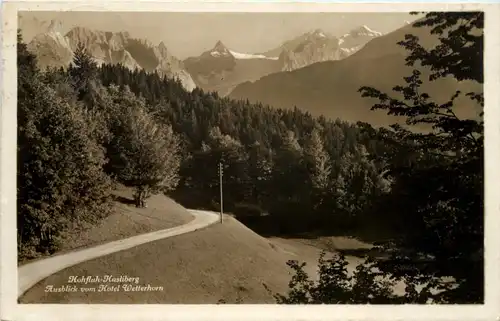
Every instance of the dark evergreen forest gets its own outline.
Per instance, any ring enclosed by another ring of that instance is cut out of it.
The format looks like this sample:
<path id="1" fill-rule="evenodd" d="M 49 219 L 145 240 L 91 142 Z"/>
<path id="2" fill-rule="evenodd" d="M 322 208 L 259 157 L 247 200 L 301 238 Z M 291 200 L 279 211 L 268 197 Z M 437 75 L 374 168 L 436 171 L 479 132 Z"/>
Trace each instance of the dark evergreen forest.
<path id="1" fill-rule="evenodd" d="M 382 176 L 383 164 L 368 156 L 384 152 L 385 146 L 365 133 L 359 125 L 313 117 L 297 108 L 290 110 L 274 109 L 268 106 L 254 105 L 247 102 L 219 98 L 216 93 L 206 93 L 198 89 L 190 93 L 185 92 L 180 83 L 161 78 L 155 74 L 146 74 L 143 70 L 133 72 L 123 67 L 106 65 L 100 71 L 100 79 L 104 86 L 115 84 L 123 90 L 128 87 L 135 94 L 143 98 L 151 113 L 156 115 L 158 122 L 171 125 L 183 144 L 179 184 L 172 195 L 188 207 L 196 207 L 219 210 L 219 183 L 218 163 L 222 162 L 224 169 L 224 204 L 227 211 L 233 213 L 248 224 L 257 224 L 268 233 L 293 233 L 324 229 L 328 230 L 352 228 L 363 223 L 362 211 L 372 198 L 377 198 L 388 184 Z"/>

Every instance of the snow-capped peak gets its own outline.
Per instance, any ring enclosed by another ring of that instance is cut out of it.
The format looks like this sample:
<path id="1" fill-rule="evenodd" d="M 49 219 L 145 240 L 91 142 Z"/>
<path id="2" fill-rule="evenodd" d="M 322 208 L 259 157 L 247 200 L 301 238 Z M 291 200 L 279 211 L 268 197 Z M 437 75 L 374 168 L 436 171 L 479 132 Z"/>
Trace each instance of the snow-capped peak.
<path id="1" fill-rule="evenodd" d="M 216 50 L 225 50 L 227 49 L 225 45 L 219 40 L 215 45 L 213 49 Z"/>
<path id="2" fill-rule="evenodd" d="M 374 33 L 378 33 L 377 32 L 369 28 L 368 26 L 364 25 L 359 28 L 362 29 L 368 32 Z"/>
<path id="3" fill-rule="evenodd" d="M 227 56 L 231 55 L 230 51 L 227 48 L 219 39 L 214 47 L 210 52 L 210 54 L 214 57 Z"/>
<path id="4" fill-rule="evenodd" d="M 362 25 L 362 26 L 356 28 L 352 30 L 348 33 L 343 35 L 342 38 L 355 37 L 364 36 L 373 37 L 377 37 L 382 35 L 382 33 L 371 29 L 367 26 L 366 25 Z"/>
<path id="5" fill-rule="evenodd" d="M 311 35 L 322 38 L 326 38 L 327 37 L 325 33 L 320 29 L 315 29 L 314 31 L 310 32 Z"/>
<path id="6" fill-rule="evenodd" d="M 311 40 L 311 39 L 315 40 L 316 39 L 327 38 L 330 36 L 322 30 L 320 29 L 315 29 L 305 33 L 301 36 L 302 38 L 307 40 L 307 39 Z"/>
<path id="7" fill-rule="evenodd" d="M 375 31 L 371 29 L 367 26 L 365 25 L 363 25 L 350 31 L 348 34 L 344 35 L 344 37 L 351 35 L 356 36 L 368 36 L 375 37 L 380 36 L 383 34 L 381 32 Z"/>
<path id="8" fill-rule="evenodd" d="M 254 54 L 240 53 L 230 50 L 231 55 L 235 58 L 238 59 L 262 59 L 277 60 L 280 58 L 278 57 L 268 57 L 264 55 L 260 54 Z"/>

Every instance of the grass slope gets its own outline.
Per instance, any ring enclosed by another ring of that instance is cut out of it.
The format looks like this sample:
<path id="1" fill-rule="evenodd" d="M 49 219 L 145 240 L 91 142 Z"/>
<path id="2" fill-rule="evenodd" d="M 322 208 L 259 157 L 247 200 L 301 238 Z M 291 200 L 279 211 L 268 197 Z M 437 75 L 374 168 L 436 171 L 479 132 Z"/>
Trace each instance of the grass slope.
<path id="1" fill-rule="evenodd" d="M 171 199 L 161 194 L 153 195 L 147 202 L 147 208 L 136 208 L 132 203 L 132 190 L 121 187 L 113 193 L 116 197 L 114 213 L 102 221 L 98 225 L 79 233 L 69 241 L 63 249 L 69 250 L 84 246 L 91 246 L 136 235 L 174 227 L 185 224 L 195 218 L 183 207 Z"/>
<path id="2" fill-rule="evenodd" d="M 258 235 L 228 215 L 223 224 L 216 224 L 198 231 L 146 244 L 124 251 L 86 262 L 59 272 L 42 281 L 24 294 L 20 299 L 21 303 L 101 303 L 105 304 L 122 303 L 216 303 L 221 299 L 228 303 L 275 303 L 272 297 L 264 288 L 263 283 L 274 291 L 282 292 L 286 290 L 291 274 L 285 263 L 289 259 L 307 260 L 310 272 L 314 273 L 320 249 L 305 245 L 298 248 L 289 246 L 285 248 L 282 243 L 270 241 Z M 138 277 L 141 285 L 149 284 L 153 287 L 163 287 L 163 291 L 137 292 L 96 292 L 92 293 L 72 292 L 43 292 L 46 286 L 51 285 L 57 288 L 67 284 L 70 276 L 104 276 L 106 275 Z"/>
<path id="3" fill-rule="evenodd" d="M 188 223 L 195 218 L 186 209 L 171 199 L 161 194 L 152 196 L 147 202 L 148 208 L 136 208 L 132 203 L 132 191 L 124 187 L 118 187 L 113 193 L 116 199 L 113 213 L 94 226 L 84 226 L 76 230 L 72 230 L 65 238 L 60 250 L 54 254 L 58 255 L 76 249 L 84 248 L 141 234 L 174 227 Z M 32 261 L 34 260 L 21 262 L 21 265 Z"/>

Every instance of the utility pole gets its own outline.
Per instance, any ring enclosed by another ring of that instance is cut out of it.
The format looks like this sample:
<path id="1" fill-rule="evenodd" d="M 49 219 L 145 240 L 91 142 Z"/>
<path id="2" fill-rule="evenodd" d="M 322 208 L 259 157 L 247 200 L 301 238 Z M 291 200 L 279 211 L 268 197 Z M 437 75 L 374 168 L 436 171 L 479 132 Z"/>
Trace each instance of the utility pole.
<path id="1" fill-rule="evenodd" d="M 222 183 L 223 171 L 223 167 L 222 162 L 219 162 L 219 169 L 220 187 L 220 221 L 221 225 L 223 221 L 223 190 Z"/>

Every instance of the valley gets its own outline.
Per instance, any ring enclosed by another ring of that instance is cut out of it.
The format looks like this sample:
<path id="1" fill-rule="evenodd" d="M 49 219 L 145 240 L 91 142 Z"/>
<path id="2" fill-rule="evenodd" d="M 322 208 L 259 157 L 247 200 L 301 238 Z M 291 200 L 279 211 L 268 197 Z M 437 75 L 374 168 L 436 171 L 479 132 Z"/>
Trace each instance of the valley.
<path id="1" fill-rule="evenodd" d="M 20 303 L 253 304 L 484 304 L 484 171 L 484 137 L 483 12 L 378 13 L 269 14 L 207 13 L 133 13 L 123 25 L 110 17 L 94 25 L 80 22 L 84 14 L 75 11 L 58 14 L 47 21 L 30 13 L 20 17 L 17 38 L 17 168 L 17 251 Z M 71 280 L 99 280 L 96 290 L 80 288 Z M 140 15 L 147 26 L 137 25 Z"/>

